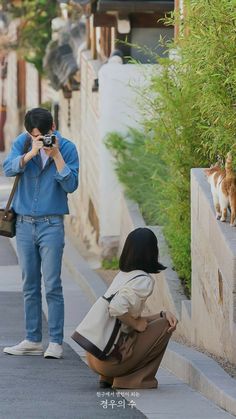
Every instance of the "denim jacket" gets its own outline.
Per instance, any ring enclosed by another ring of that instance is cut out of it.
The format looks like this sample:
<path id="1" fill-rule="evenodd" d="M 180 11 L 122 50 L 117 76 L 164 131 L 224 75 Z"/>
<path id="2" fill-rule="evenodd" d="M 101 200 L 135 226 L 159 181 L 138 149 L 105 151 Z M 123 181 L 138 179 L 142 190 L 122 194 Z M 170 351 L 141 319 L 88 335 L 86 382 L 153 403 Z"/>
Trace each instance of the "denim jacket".
<path id="1" fill-rule="evenodd" d="M 5 175 L 9 177 L 22 174 L 14 197 L 12 206 L 15 212 L 20 215 L 38 216 L 53 215 L 61 215 L 69 213 L 67 194 L 77 190 L 78 183 L 79 157 L 75 145 L 70 141 L 62 137 L 58 131 L 54 132 L 58 139 L 60 151 L 65 162 L 64 168 L 59 173 L 52 158 L 48 159 L 43 169 L 42 162 L 40 154 L 34 157 L 21 169 L 20 162 L 24 152 L 24 147 L 28 133 L 23 133 L 18 136 L 13 143 L 12 148 L 3 165 Z M 30 145 L 29 150 L 33 147 Z"/>

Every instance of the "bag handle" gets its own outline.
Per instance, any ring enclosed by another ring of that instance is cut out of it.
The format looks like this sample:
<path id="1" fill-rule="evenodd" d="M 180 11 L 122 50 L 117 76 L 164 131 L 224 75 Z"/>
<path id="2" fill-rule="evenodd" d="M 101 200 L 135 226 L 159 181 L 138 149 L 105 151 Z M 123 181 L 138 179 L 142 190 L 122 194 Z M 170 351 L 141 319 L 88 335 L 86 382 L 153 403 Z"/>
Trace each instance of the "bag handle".
<path id="1" fill-rule="evenodd" d="M 120 290 L 120 289 L 118 290 L 113 294 L 109 297 L 107 297 L 103 296 L 104 299 L 110 303 L 111 301 L 114 297 Z M 122 285 L 122 287 L 132 280 L 136 279 L 137 277 L 146 276 L 148 277 L 150 275 L 137 274 L 139 275 L 137 275 L 134 277 L 130 279 L 124 284 Z"/>
<path id="2" fill-rule="evenodd" d="M 20 178 L 20 175 L 17 175 L 15 178 L 15 179 L 10 195 L 5 208 L 5 214 L 9 211 L 11 203 L 13 199 L 15 192 L 17 188 L 18 183 Z"/>
<path id="3" fill-rule="evenodd" d="M 7 212 L 9 211 L 10 207 L 11 204 L 15 193 L 21 176 L 21 174 L 17 174 L 15 178 L 13 186 L 8 200 L 4 211 L 6 217 Z M 31 140 L 29 136 L 27 136 L 27 138 L 24 144 L 23 154 L 25 154 L 28 150 Z"/>

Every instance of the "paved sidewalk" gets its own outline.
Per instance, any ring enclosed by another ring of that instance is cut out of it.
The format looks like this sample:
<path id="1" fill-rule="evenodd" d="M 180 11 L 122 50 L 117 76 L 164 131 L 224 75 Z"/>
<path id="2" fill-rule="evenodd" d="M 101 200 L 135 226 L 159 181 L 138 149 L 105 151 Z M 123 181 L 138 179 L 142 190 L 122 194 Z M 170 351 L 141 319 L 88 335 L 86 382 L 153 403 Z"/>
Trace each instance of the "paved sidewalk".
<path id="1" fill-rule="evenodd" d="M 107 287 L 88 267 L 86 263 L 79 254 L 74 255 L 80 271 L 68 265 L 65 256 L 62 273 L 65 301 L 65 341 L 64 345 L 65 357 L 61 360 L 46 360 L 42 357 L 16 357 L 3 354 L 2 350 L 4 346 L 15 344 L 24 337 L 23 302 L 21 291 L 21 274 L 14 249 L 15 241 L 0 237 L 0 377 L 0 419 L 80 419 L 119 418 L 180 419 L 229 419 L 234 417 L 220 408 L 165 369 L 160 368 L 157 377 L 159 384 L 158 390 L 128 391 L 121 392 L 99 391 L 97 384 L 98 378 L 85 364 L 84 351 L 70 337 L 75 328 L 89 309 L 97 293 L 102 294 Z M 6 179 L 0 176 L 0 204 L 6 200 L 11 183 Z M 48 342 L 47 331 L 47 307 L 43 297 L 43 305 L 45 316 L 43 324 L 44 332 L 44 338 L 43 343 L 46 348 Z M 68 245 L 64 256 L 72 255 L 72 250 Z M 136 406 L 132 409 L 128 402 L 134 401 Z"/>
<path id="2" fill-rule="evenodd" d="M 64 343 L 64 358 L 60 360 L 53 360 L 45 359 L 41 356 L 12 356 L 4 354 L 2 350 L 4 346 L 12 345 L 24 338 L 23 302 L 22 295 L 18 290 L 20 283 L 19 270 L 8 266 L 0 269 L 0 316 L 1 320 L 0 347 L 0 419 L 89 419 L 109 417 L 107 410 L 101 406 L 101 402 L 109 404 L 115 398 L 111 395 L 106 395 L 100 398 L 98 394 L 97 377 L 93 374 L 79 356 L 68 344 Z M 113 409 L 112 418 L 146 418 L 141 412 L 129 406 L 128 402 L 121 396 L 116 400 L 125 403 L 125 408 Z M 47 324 L 44 317 L 43 328 L 44 337 L 43 342 L 45 349 L 48 343 L 47 334 Z M 9 291 L 2 291 L 8 287 Z M 4 280 L 3 271 L 6 275 Z"/>
<path id="3" fill-rule="evenodd" d="M 63 281 L 65 297 L 66 316 L 65 323 L 65 358 L 61 360 L 46 360 L 41 357 L 16 357 L 6 355 L 0 352 L 0 369 L 1 373 L 0 388 L 0 419 L 68 419 L 121 418 L 180 419 L 228 419 L 233 417 L 193 390 L 166 370 L 162 369 L 157 373 L 160 386 L 158 390 L 147 390 L 131 392 L 124 391 L 125 400 L 120 393 L 100 392 L 97 386 L 97 376 L 86 365 L 83 361 L 83 350 L 70 339 L 71 333 L 89 308 L 90 303 L 78 282 L 74 281 L 64 266 L 63 271 Z M 21 292 L 21 276 L 19 266 L 14 265 L 2 266 L 0 268 L 0 316 L 1 320 L 0 337 L 0 350 L 5 346 L 13 344 L 24 336 L 23 313 L 23 302 Z M 44 318 L 44 346 L 47 346 L 47 324 Z M 135 402 L 137 409 L 132 409 L 127 403 L 131 400 Z M 8 239 L 2 239 L 1 247 L 9 245 Z M 108 403 L 106 410 L 101 406 Z M 118 408 L 118 400 L 121 404 Z M 13 257 L 12 263 L 16 262 Z M 44 307 L 46 312 L 45 300 Z"/>

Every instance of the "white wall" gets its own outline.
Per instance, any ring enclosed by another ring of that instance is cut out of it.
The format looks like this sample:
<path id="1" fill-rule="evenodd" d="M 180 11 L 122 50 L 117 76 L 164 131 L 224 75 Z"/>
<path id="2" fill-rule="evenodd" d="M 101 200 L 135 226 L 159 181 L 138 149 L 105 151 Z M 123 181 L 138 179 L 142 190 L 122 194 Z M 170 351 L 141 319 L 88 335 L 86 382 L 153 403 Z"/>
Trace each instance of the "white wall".
<path id="1" fill-rule="evenodd" d="M 116 131 L 123 133 L 127 132 L 128 127 L 134 127 L 138 128 L 140 125 L 141 115 L 139 109 L 140 101 L 142 97 L 142 90 L 152 70 L 157 67 L 146 65 L 140 65 L 112 63 L 107 63 L 102 66 L 99 72 L 99 106 L 100 110 L 99 127 L 99 135 L 101 143 L 100 152 L 100 172 L 99 195 L 100 209 L 99 207 L 100 230 L 100 238 L 113 237 L 119 236 L 121 224 L 121 188 L 114 170 L 114 163 L 110 153 L 104 144 L 107 134 L 111 132 Z"/>
<path id="2" fill-rule="evenodd" d="M 121 221 L 121 187 L 115 174 L 113 157 L 104 144 L 105 139 L 108 133 L 116 131 L 126 134 L 128 127 L 138 127 L 142 116 L 139 112 L 140 103 L 142 99 L 141 89 L 145 84 L 151 73 L 159 67 L 151 65 L 139 65 L 112 63 L 103 64 L 98 60 L 93 60 L 90 51 L 82 51 L 81 56 L 81 83 L 80 92 L 74 92 L 70 101 L 71 107 L 71 127 L 67 127 L 68 100 L 60 96 L 60 129 L 62 133 L 76 143 L 79 151 L 81 161 L 80 174 L 80 186 L 77 193 L 72 196 L 71 203 L 71 208 L 74 219 L 74 229 L 81 238 L 91 246 L 95 246 L 98 252 L 96 240 L 99 233 L 98 242 L 103 255 L 108 254 L 117 248 L 120 233 Z M 89 203 L 92 204 L 95 216 L 99 221 L 99 226 L 92 227 L 89 218 Z M 94 81 L 99 78 L 99 91 L 92 91 Z"/>
<path id="3" fill-rule="evenodd" d="M 5 82 L 5 93 L 7 108 L 7 115 L 6 122 L 4 127 L 5 143 L 6 151 L 8 151 L 11 146 L 11 144 L 14 139 L 19 133 L 19 128 L 20 130 L 19 123 L 17 101 L 17 54 L 14 52 L 10 52 L 8 55 L 8 61 L 7 78 Z"/>
<path id="4" fill-rule="evenodd" d="M 31 64 L 27 62 L 26 65 L 26 110 L 40 106 L 39 105 L 39 75 L 37 70 L 34 65 Z"/>

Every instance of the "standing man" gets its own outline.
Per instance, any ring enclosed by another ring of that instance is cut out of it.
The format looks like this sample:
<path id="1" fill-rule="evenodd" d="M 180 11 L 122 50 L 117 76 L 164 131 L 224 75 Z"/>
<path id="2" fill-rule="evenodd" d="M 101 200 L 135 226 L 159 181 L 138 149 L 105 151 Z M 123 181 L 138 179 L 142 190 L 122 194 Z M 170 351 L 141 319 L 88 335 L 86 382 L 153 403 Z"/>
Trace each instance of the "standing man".
<path id="1" fill-rule="evenodd" d="M 64 244 L 64 231 L 63 216 L 69 212 L 66 194 L 74 192 L 78 186 L 78 175 L 79 163 L 77 150 L 74 144 L 61 136 L 56 130 L 51 113 L 44 108 L 34 108 L 26 113 L 24 123 L 27 133 L 23 133 L 17 137 L 8 156 L 4 162 L 4 171 L 6 176 L 14 176 L 20 173 L 21 177 L 13 201 L 13 208 L 17 215 L 16 232 L 17 250 L 20 264 L 22 269 L 26 339 L 14 346 L 4 348 L 4 353 L 15 355 L 43 355 L 42 336 L 42 312 L 41 275 L 44 280 L 48 308 L 49 346 L 44 354 L 44 358 L 61 358 L 63 354 L 62 344 L 63 340 L 64 312 L 64 302 L 61 281 L 61 267 Z M 24 152 L 25 144 L 29 145 L 28 152 Z"/>

